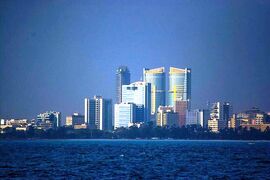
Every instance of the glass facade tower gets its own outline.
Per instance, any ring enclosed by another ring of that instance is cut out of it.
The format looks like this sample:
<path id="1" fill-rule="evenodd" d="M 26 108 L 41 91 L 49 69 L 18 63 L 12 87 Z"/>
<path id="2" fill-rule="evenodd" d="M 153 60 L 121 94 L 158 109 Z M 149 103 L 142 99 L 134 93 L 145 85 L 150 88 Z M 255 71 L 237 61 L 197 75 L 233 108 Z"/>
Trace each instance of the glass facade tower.
<path id="1" fill-rule="evenodd" d="M 149 69 L 144 68 L 143 73 L 144 82 L 151 83 L 151 114 L 155 114 L 157 111 L 159 106 L 164 106 L 165 104 L 165 90 L 166 86 L 165 79 L 165 68 L 163 67 L 159 67 L 161 68 Z"/>
<path id="2" fill-rule="evenodd" d="M 168 105 L 173 106 L 174 106 L 176 100 L 177 101 L 187 101 L 188 103 L 188 109 L 192 108 L 191 107 L 191 69 L 188 68 L 182 69 L 171 67 L 170 66 L 169 79 L 169 84 L 168 101 Z"/>

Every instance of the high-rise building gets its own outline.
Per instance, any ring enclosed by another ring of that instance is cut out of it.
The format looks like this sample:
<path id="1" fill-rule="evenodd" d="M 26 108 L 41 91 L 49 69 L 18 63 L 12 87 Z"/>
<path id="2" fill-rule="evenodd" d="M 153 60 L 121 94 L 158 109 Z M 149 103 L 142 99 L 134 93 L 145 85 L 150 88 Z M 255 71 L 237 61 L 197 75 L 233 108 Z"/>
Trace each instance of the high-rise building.
<path id="1" fill-rule="evenodd" d="M 169 127 L 173 126 L 178 127 L 178 113 L 174 112 L 174 108 L 170 106 L 159 106 L 158 111 L 156 115 L 156 125 L 159 126 L 169 126 Z"/>
<path id="2" fill-rule="evenodd" d="M 176 68 L 174 67 L 170 67 L 169 78 L 169 84 L 168 101 L 168 105 L 173 106 L 174 106 L 175 101 L 178 100 L 187 101 L 188 103 L 188 110 L 192 109 L 191 108 L 191 69 L 187 68 L 183 69 Z"/>
<path id="3" fill-rule="evenodd" d="M 121 66 L 117 69 L 116 74 L 116 103 L 118 103 L 118 104 L 122 102 L 122 85 L 126 85 L 130 84 L 130 73 L 129 69 L 125 66 Z"/>
<path id="4" fill-rule="evenodd" d="M 85 98 L 84 101 L 84 111 L 85 115 L 84 113 L 85 124 L 89 124 L 90 119 L 89 118 L 90 106 L 90 102 L 89 98 Z"/>
<path id="5" fill-rule="evenodd" d="M 115 104 L 114 109 L 114 128 L 116 129 L 122 127 L 128 127 L 133 123 L 135 123 L 136 115 L 136 105 L 133 103 L 123 103 L 119 104 Z"/>
<path id="6" fill-rule="evenodd" d="M 37 114 L 37 119 L 36 123 L 37 127 L 41 129 L 45 129 L 56 128 L 61 126 L 61 113 L 59 112 L 51 111 L 47 111 L 47 112 L 39 114 L 38 116 Z"/>
<path id="7" fill-rule="evenodd" d="M 232 116 L 233 109 L 231 104 L 228 102 L 224 102 L 222 105 L 222 107 L 223 111 L 222 109 L 223 114 L 222 117 L 223 121 L 222 128 L 224 128 L 228 127 L 228 123 L 230 120 L 230 119 Z"/>
<path id="8" fill-rule="evenodd" d="M 151 98 L 151 85 L 150 83 L 142 82 L 138 81 L 140 82 L 136 82 L 129 84 L 131 85 L 123 85 L 122 88 L 122 102 L 125 103 L 133 103 L 137 105 L 138 106 L 143 106 L 144 110 L 144 113 L 143 111 L 144 117 L 143 122 L 147 122 L 150 120 L 150 116 Z"/>
<path id="9" fill-rule="evenodd" d="M 151 83 L 151 114 L 155 114 L 156 113 L 159 106 L 164 106 L 166 102 L 165 95 L 166 84 L 165 81 L 165 68 L 163 67 L 159 67 L 161 68 L 149 69 L 144 68 L 143 73 L 143 78 L 144 82 Z"/>
<path id="10" fill-rule="evenodd" d="M 78 113 L 75 113 L 71 116 L 67 116 L 66 119 L 66 126 L 73 126 L 78 125 L 85 124 L 85 121 L 84 116 Z"/>
<path id="11" fill-rule="evenodd" d="M 85 108 L 86 111 L 84 115 L 89 117 L 84 119 L 87 120 L 87 124 L 89 128 L 94 129 L 105 130 L 107 131 L 112 130 L 112 101 L 109 99 L 105 99 L 100 96 L 95 96 L 93 97 L 95 98 L 91 99 L 86 98 L 85 101 L 85 106 L 88 106 L 86 107 Z"/>

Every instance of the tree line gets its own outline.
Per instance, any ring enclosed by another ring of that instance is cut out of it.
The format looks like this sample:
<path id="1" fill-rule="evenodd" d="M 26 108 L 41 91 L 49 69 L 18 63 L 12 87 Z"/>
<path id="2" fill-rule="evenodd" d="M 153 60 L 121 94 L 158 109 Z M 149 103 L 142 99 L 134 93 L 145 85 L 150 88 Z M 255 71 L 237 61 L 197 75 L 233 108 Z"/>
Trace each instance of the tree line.
<path id="1" fill-rule="evenodd" d="M 8 128 L 4 129 L 4 133 L 0 134 L 0 139 L 194 139 L 209 140 L 207 139 L 228 140 L 270 140 L 270 129 L 268 128 L 263 132 L 257 129 L 252 128 L 249 130 L 245 128 L 240 127 L 235 129 L 230 128 L 226 128 L 221 130 L 217 133 L 212 132 L 208 129 L 203 128 L 199 126 L 171 127 L 164 127 L 154 126 L 151 124 L 145 124 L 139 127 L 133 126 L 126 128 L 119 128 L 111 132 L 107 131 L 103 131 L 95 129 L 74 129 L 70 127 L 62 127 L 55 129 L 42 130 L 31 127 L 26 131 L 18 131 L 14 128 Z"/>

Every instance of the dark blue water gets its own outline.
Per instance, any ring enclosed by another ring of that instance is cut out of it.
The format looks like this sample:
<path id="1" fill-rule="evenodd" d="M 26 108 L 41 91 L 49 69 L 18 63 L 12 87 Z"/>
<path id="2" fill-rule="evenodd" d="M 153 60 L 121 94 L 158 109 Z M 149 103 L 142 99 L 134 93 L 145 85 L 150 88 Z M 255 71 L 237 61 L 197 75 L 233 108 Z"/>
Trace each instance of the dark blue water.
<path id="1" fill-rule="evenodd" d="M 29 140 L 27 141 L 0 141 L 0 178 L 49 179 L 79 179 L 83 178 L 102 179 L 127 179 L 131 178 L 136 179 L 141 178 L 148 179 L 152 178 L 173 179 L 188 179 L 192 178 L 197 179 L 266 179 L 270 177 L 270 142 L 252 141 L 185 141 L 163 140 Z"/>

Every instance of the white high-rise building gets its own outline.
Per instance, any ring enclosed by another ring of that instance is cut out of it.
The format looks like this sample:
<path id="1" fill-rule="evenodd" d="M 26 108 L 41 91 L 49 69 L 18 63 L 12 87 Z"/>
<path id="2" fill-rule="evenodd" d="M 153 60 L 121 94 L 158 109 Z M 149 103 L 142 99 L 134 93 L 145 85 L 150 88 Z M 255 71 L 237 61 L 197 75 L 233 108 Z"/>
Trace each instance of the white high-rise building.
<path id="1" fill-rule="evenodd" d="M 84 101 L 84 106 L 85 110 L 84 108 L 85 115 L 84 117 L 85 123 L 86 124 L 88 124 L 90 119 L 89 118 L 89 113 L 90 107 L 89 98 L 85 98 Z"/>
<path id="2" fill-rule="evenodd" d="M 129 127 L 133 122 L 134 124 L 136 113 L 136 105 L 133 103 L 123 103 L 119 104 L 115 104 L 114 109 L 114 128 L 116 129 L 121 127 L 125 127 L 125 128 Z"/>
<path id="3" fill-rule="evenodd" d="M 85 98 L 85 121 L 89 128 L 103 130 L 112 130 L 112 104 L 111 100 L 102 98 L 101 96 L 94 96 L 94 98 L 92 99 Z"/>
<path id="4" fill-rule="evenodd" d="M 140 82 L 136 82 L 129 84 L 131 85 L 123 85 L 122 88 L 122 102 L 125 103 L 133 103 L 140 106 L 141 105 L 145 106 L 144 107 L 144 122 L 148 122 L 150 120 L 151 104 L 151 84 L 149 83 L 138 81 Z"/>

